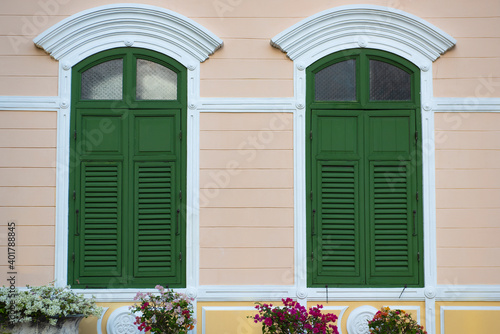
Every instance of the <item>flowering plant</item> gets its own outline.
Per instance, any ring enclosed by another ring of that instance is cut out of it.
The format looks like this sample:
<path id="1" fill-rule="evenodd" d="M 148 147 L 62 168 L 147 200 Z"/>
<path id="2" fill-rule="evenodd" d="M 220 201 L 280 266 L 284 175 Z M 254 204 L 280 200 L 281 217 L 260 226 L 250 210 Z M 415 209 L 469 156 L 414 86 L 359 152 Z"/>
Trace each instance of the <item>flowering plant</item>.
<path id="1" fill-rule="evenodd" d="M 396 309 L 392 310 L 388 307 L 382 307 L 375 315 L 372 320 L 368 320 L 368 326 L 371 334 L 427 334 L 423 326 L 419 325 L 415 320 L 411 318 L 411 315 L 402 310 Z"/>
<path id="2" fill-rule="evenodd" d="M 3 327 L 12 326 L 18 323 L 49 323 L 52 325 L 56 325 L 60 319 L 70 316 L 78 315 L 83 317 L 94 316 L 99 316 L 102 312 L 102 308 L 97 306 L 94 298 L 87 299 L 82 294 L 78 294 L 70 290 L 70 287 L 56 287 L 52 284 L 44 286 L 34 287 L 27 286 L 27 290 L 19 290 L 13 287 L 9 288 L 3 287 L 0 288 L 0 321 Z"/>
<path id="3" fill-rule="evenodd" d="M 249 317 L 253 318 L 255 323 L 262 322 L 262 331 L 264 334 L 279 333 L 314 333 L 329 334 L 333 333 L 338 334 L 337 326 L 329 323 L 337 321 L 337 316 L 333 314 L 322 314 L 320 309 L 324 307 L 320 305 L 312 307 L 308 310 L 303 306 L 289 298 L 282 300 L 284 307 L 275 307 L 271 304 L 265 304 L 257 303 L 256 309 L 260 312 L 254 316 Z"/>
<path id="4" fill-rule="evenodd" d="M 173 290 L 167 289 L 159 285 L 155 287 L 159 292 L 159 294 L 145 293 L 138 292 L 134 299 L 141 302 L 130 307 L 131 312 L 141 314 L 136 317 L 135 323 L 140 331 L 151 331 L 156 333 L 169 334 L 185 334 L 189 330 L 193 329 L 197 320 L 193 316 L 193 312 L 192 298 L 188 298 L 185 294 L 174 292 Z"/>

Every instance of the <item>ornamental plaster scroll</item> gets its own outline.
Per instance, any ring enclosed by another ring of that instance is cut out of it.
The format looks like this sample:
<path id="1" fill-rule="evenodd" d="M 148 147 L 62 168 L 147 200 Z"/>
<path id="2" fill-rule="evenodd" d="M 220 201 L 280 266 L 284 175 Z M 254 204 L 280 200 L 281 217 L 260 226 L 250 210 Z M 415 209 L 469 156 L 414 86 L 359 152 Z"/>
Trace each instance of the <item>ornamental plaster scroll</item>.
<path id="1" fill-rule="evenodd" d="M 64 59 L 68 68 L 83 59 L 100 51 L 124 46 L 151 49 L 171 56 L 186 66 L 191 68 L 196 67 L 196 62 L 202 62 L 223 45 L 222 40 L 198 23 L 182 15 L 163 8 L 140 4 L 115 4 L 106 5 L 86 10 L 68 17 L 37 36 L 34 40 L 36 46 L 43 49 L 57 60 Z"/>
<path id="2" fill-rule="evenodd" d="M 371 48 L 384 50 L 398 54 L 410 60 L 422 68 L 429 69 L 429 64 L 450 48 L 456 43 L 455 39 L 431 24 L 409 13 L 387 7 L 371 5 L 347 5 L 326 10 L 309 17 L 301 21 L 272 38 L 271 45 L 282 50 L 291 60 L 304 59 L 316 60 L 328 54 L 338 51 L 353 48 Z"/>
<path id="3" fill-rule="evenodd" d="M 106 329 L 108 334 L 138 334 L 142 333 L 138 329 L 136 325 L 134 325 L 135 320 L 135 316 L 130 313 L 129 306 L 122 306 L 113 311 L 110 316 L 107 323 Z"/>
<path id="4" fill-rule="evenodd" d="M 353 310 L 350 314 L 347 320 L 347 330 L 348 334 L 369 334 L 368 320 L 371 320 L 378 310 L 374 307 L 367 305 L 363 305 Z"/>

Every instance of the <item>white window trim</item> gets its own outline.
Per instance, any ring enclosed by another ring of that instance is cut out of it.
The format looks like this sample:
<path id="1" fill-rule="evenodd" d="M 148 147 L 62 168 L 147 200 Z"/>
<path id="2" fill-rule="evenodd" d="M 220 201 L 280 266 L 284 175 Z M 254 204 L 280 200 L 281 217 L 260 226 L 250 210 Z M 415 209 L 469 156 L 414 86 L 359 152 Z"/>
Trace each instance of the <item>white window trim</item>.
<path id="1" fill-rule="evenodd" d="M 436 241 L 435 174 L 434 129 L 434 114 L 432 110 L 433 91 L 432 86 L 432 62 L 456 43 L 452 37 L 422 19 L 402 11 L 380 6 L 366 5 L 347 5 L 323 11 L 301 21 L 277 35 L 271 40 L 271 44 L 285 52 L 294 63 L 294 88 L 297 110 L 294 117 L 295 203 L 295 281 L 298 297 L 302 299 L 323 299 L 326 292 L 324 288 L 307 288 L 306 220 L 306 177 L 305 172 L 306 160 L 305 151 L 306 143 L 305 124 L 306 68 L 316 61 L 328 55 L 339 51 L 358 48 L 371 48 L 394 53 L 408 60 L 421 69 L 421 91 L 423 166 L 424 255 L 424 288 L 408 289 L 404 292 L 407 298 L 425 299 L 427 310 L 434 314 L 437 278 Z M 397 292 L 393 289 L 374 288 L 362 289 L 338 288 L 329 290 L 330 296 L 354 296 L 360 293 L 377 298 L 384 296 L 391 299 Z M 427 317 L 426 326 L 429 330 L 434 328 L 435 317 Z"/>
<path id="2" fill-rule="evenodd" d="M 198 213 L 199 163 L 198 155 L 199 129 L 199 114 L 196 109 L 196 102 L 199 98 L 200 63 L 222 46 L 222 40 L 194 21 L 177 13 L 158 7 L 139 4 L 118 4 L 96 7 L 70 16 L 45 31 L 34 39 L 36 46 L 43 49 L 59 62 L 59 105 L 57 111 L 56 221 L 55 262 L 55 279 L 57 285 L 65 285 L 67 281 L 68 259 L 68 220 L 70 113 L 71 89 L 71 68 L 85 58 L 102 51 L 120 47 L 135 47 L 153 50 L 169 56 L 188 68 L 187 89 L 188 93 L 187 138 L 187 187 L 186 286 L 188 295 L 195 296 L 199 280 L 198 262 L 199 244 L 199 217 Z M 93 291 L 98 299 L 109 301 L 119 299 L 131 300 L 134 294 L 130 289 L 104 289 Z"/>

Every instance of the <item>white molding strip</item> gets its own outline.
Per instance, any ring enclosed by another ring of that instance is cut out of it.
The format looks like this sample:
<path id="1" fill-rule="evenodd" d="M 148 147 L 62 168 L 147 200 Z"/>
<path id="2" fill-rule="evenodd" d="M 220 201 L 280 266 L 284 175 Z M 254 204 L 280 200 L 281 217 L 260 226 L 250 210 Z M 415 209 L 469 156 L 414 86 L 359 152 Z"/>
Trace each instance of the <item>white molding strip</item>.
<path id="1" fill-rule="evenodd" d="M 441 301 L 480 301 L 484 302 L 488 301 L 499 302 L 500 300 L 500 285 L 438 285 L 436 291 L 436 300 Z"/>
<path id="2" fill-rule="evenodd" d="M 326 10 L 309 17 L 301 21 L 272 38 L 271 44 L 286 53 L 290 59 L 295 60 L 307 54 L 311 57 L 318 59 L 335 51 L 353 48 L 366 47 L 378 49 L 391 49 L 389 51 L 400 55 L 420 66 L 426 66 L 437 58 L 456 43 L 455 39 L 436 27 L 420 18 L 406 12 L 386 7 L 371 5 L 347 5 Z"/>
<path id="3" fill-rule="evenodd" d="M 196 102 L 192 102 L 191 108 L 196 109 L 200 112 L 274 112 L 278 111 L 289 112 L 293 112 L 298 108 L 294 98 L 202 98 Z M 447 112 L 500 112 L 500 98 L 479 98 L 469 97 L 465 98 L 457 97 L 449 98 L 433 98 L 432 103 L 432 111 L 436 113 Z M 66 108 L 66 104 L 61 106 L 61 102 L 59 96 L 0 96 L 0 110 L 39 111 L 57 111 L 62 108 Z"/>
<path id="4" fill-rule="evenodd" d="M 423 301 L 425 298 L 425 288 L 409 288 L 405 289 L 395 288 L 328 288 L 328 301 L 372 301 L 389 300 L 412 301 Z M 326 289 L 322 288 L 307 288 L 308 295 L 307 298 L 310 301 L 326 301 Z"/>
<path id="5" fill-rule="evenodd" d="M 202 98 L 195 105 L 191 105 L 190 108 L 195 108 L 200 112 L 253 112 L 251 113 L 260 112 L 295 112 L 296 108 L 295 101 L 293 98 Z"/>
<path id="6" fill-rule="evenodd" d="M 435 289 L 427 288 L 408 288 L 404 290 L 397 288 L 328 288 L 328 294 L 329 303 L 367 301 L 463 301 L 500 302 L 500 285 L 438 285 Z M 196 301 L 213 301 L 217 302 L 238 301 L 278 301 L 284 298 L 298 299 L 296 286 L 255 286 L 251 285 L 239 286 L 224 286 L 192 286 L 185 289 L 175 289 L 176 291 L 185 293 L 191 297 L 196 297 Z M 145 292 L 158 292 L 153 289 L 72 289 L 76 292 L 81 293 L 88 297 L 95 296 L 98 302 L 131 302 L 138 291 Z M 326 301 L 326 290 L 319 288 L 308 288 L 303 291 L 307 296 L 307 301 Z"/>
<path id="7" fill-rule="evenodd" d="M 440 334 L 445 334 L 445 311 L 454 310 L 476 311 L 500 311 L 500 306 L 441 306 L 440 309 Z"/>
<path id="8" fill-rule="evenodd" d="M 159 290 L 153 289 L 138 288 L 124 289 L 83 289 L 73 288 L 72 291 L 76 293 L 83 294 L 87 298 L 95 297 L 96 302 L 103 303 L 127 303 L 134 304 L 134 298 L 139 291 L 143 293 L 150 293 L 157 294 Z M 188 294 L 188 289 L 172 289 L 175 291 L 181 293 Z"/>
<path id="9" fill-rule="evenodd" d="M 287 297 L 296 298 L 295 286 L 260 286 L 198 286 L 197 299 L 199 301 L 260 301 L 264 300 L 269 301 L 277 301 Z"/>
<path id="10" fill-rule="evenodd" d="M 201 62 L 223 45 L 222 40 L 198 23 L 182 15 L 160 7 L 138 4 L 114 4 L 101 6 L 83 11 L 73 15 L 63 20 L 42 33 L 34 39 L 36 46 L 43 49 L 53 57 L 58 60 L 64 59 L 71 66 L 90 55 L 101 51 L 118 47 L 129 46 L 140 47 L 154 50 L 169 55 L 187 66 L 196 66 L 196 62 Z M 187 62 L 186 58 L 190 58 Z"/>
<path id="11" fill-rule="evenodd" d="M 0 110 L 8 110 L 31 111 L 56 111 L 60 109 L 60 101 L 58 97 L 49 96 L 45 97 L 41 96 L 0 96 Z"/>
<path id="12" fill-rule="evenodd" d="M 488 98 L 468 97 L 466 98 L 434 98 L 433 108 L 434 112 L 500 112 L 500 98 Z"/>

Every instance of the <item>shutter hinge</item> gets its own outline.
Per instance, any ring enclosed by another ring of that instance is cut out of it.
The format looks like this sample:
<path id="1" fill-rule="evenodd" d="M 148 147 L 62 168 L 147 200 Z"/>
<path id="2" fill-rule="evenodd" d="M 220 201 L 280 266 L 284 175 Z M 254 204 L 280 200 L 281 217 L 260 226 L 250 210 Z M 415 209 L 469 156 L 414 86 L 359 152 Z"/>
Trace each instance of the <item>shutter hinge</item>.
<path id="1" fill-rule="evenodd" d="M 310 134 L 310 140 L 314 139 L 313 138 L 313 132 L 311 129 Z"/>
<path id="2" fill-rule="evenodd" d="M 311 261 L 314 261 L 314 251 L 312 251 L 311 254 Z"/>
<path id="3" fill-rule="evenodd" d="M 417 261 L 420 262 L 420 252 L 417 252 Z"/>
<path id="4" fill-rule="evenodd" d="M 76 191 L 73 191 L 73 200 L 76 200 Z"/>
<path id="5" fill-rule="evenodd" d="M 418 142 L 418 139 L 419 135 L 417 130 L 415 133 L 415 142 Z"/>
<path id="6" fill-rule="evenodd" d="M 179 261 L 182 262 L 182 252 L 180 252 L 179 255 Z"/>
<path id="7" fill-rule="evenodd" d="M 417 190 L 416 195 L 416 199 L 418 202 L 419 198 L 419 193 Z"/>
<path id="8" fill-rule="evenodd" d="M 182 190 L 180 190 L 179 193 L 179 199 L 182 200 Z"/>
<path id="9" fill-rule="evenodd" d="M 182 129 L 179 133 L 179 139 L 182 140 Z"/>
<path id="10" fill-rule="evenodd" d="M 72 256 L 72 262 L 75 262 L 75 254 L 73 251 Z"/>
<path id="11" fill-rule="evenodd" d="M 313 192 L 311 189 L 310 195 L 310 199 L 312 202 L 313 198 Z"/>
<path id="12" fill-rule="evenodd" d="M 74 140 L 78 139 L 77 138 L 77 132 L 75 129 L 74 134 Z"/>

